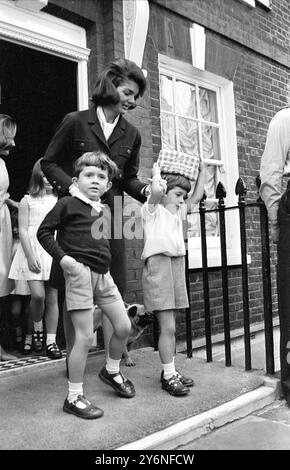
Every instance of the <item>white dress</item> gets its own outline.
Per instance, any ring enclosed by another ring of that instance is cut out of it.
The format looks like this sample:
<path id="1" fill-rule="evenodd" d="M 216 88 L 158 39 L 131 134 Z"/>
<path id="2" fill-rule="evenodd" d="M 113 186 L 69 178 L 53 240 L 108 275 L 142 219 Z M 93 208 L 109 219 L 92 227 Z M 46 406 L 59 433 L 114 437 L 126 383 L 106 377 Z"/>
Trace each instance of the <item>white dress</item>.
<path id="1" fill-rule="evenodd" d="M 15 280 L 15 287 L 11 293 L 9 294 L 14 295 L 19 295 L 23 296 L 30 295 L 30 291 L 29 286 L 26 280 Z M 13 239 L 12 252 L 12 260 L 16 253 L 19 245 L 20 245 L 20 241 L 18 237 Z"/>
<path id="2" fill-rule="evenodd" d="M 14 287 L 14 282 L 8 278 L 12 257 L 12 231 L 10 213 L 5 201 L 9 196 L 8 192 L 9 182 L 9 178 L 5 163 L 0 157 L 0 297 L 8 295 Z"/>
<path id="3" fill-rule="evenodd" d="M 45 281 L 49 279 L 52 260 L 51 256 L 44 250 L 38 241 L 36 234 L 40 224 L 49 211 L 53 208 L 57 201 L 57 197 L 51 194 L 43 196 L 33 197 L 29 195 L 24 196 L 25 199 L 29 207 L 29 215 L 28 234 L 32 248 L 39 261 L 41 266 L 41 270 L 39 273 L 35 273 L 29 270 L 27 259 L 24 253 L 21 243 L 18 245 L 17 250 L 13 259 L 9 275 L 9 278 L 17 280 L 38 280 Z"/>

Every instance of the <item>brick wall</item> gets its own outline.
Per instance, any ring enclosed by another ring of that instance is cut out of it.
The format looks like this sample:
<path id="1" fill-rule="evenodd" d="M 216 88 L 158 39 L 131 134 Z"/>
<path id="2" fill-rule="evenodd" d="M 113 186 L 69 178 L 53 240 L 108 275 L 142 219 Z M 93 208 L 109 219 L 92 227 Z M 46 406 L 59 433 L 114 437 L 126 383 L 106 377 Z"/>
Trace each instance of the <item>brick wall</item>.
<path id="1" fill-rule="evenodd" d="M 150 89 L 157 91 L 151 98 L 153 154 L 156 158 L 160 148 L 160 133 L 157 55 L 159 53 L 190 63 L 191 58 L 180 44 L 181 38 L 188 38 L 188 29 L 193 21 L 205 26 L 206 38 L 206 70 L 233 81 L 236 117 L 239 169 L 239 173 L 247 187 L 246 201 L 251 202 L 256 201 L 258 196 L 256 183 L 267 130 L 270 120 L 277 111 L 287 103 L 287 83 L 290 77 L 290 72 L 288 32 L 290 19 L 287 3 L 282 2 L 269 13 L 259 7 L 253 10 L 236 1 L 202 1 L 182 2 L 155 0 L 151 1 L 150 24 L 146 49 L 146 56 L 149 62 L 149 73 Z M 248 208 L 247 213 L 247 244 L 251 262 L 248 266 L 250 321 L 254 323 L 263 321 L 263 301 L 259 212 L 258 208 Z M 231 328 L 241 327 L 243 323 L 243 305 L 241 267 L 229 268 L 229 304 Z M 190 275 L 191 305 L 193 328 L 193 336 L 202 336 L 204 332 L 204 309 L 202 275 L 201 271 L 192 271 Z M 210 302 L 213 333 L 221 331 L 223 323 L 223 307 L 221 270 L 217 269 L 209 272 Z M 277 315 L 277 299 L 275 274 L 276 252 L 275 246 L 271 243 L 271 256 L 273 311 Z M 185 314 L 179 317 L 177 333 L 178 339 L 185 339 Z"/>
<path id="2" fill-rule="evenodd" d="M 205 27 L 206 39 L 206 70 L 233 81 L 236 117 L 239 169 L 240 176 L 244 179 L 248 190 L 246 200 L 251 202 L 257 199 L 256 177 L 259 171 L 260 160 L 270 119 L 286 102 L 286 86 L 290 76 L 290 47 L 289 40 L 290 14 L 288 0 L 273 1 L 273 10 L 269 13 L 259 5 L 252 9 L 236 0 L 150 0 L 150 20 L 143 64 L 148 73 L 148 89 L 138 106 L 129 116 L 129 120 L 139 128 L 142 138 L 142 149 L 139 175 L 144 182 L 150 176 L 152 165 L 160 149 L 160 121 L 158 69 L 158 53 L 190 63 L 189 29 L 193 21 Z M 91 90 L 94 76 L 113 55 L 123 55 L 122 1 L 118 0 L 95 1 L 96 22 L 87 22 L 88 45 L 92 50 L 89 65 L 89 82 Z M 263 300 L 261 270 L 260 226 L 258 208 L 247 209 L 247 233 L 248 253 L 251 257 L 251 263 L 248 267 L 251 322 L 263 321 Z M 130 302 L 142 302 L 141 278 L 142 266 L 140 259 L 142 240 L 127 241 L 128 269 L 128 286 L 125 299 Z M 191 293 L 191 305 L 194 337 L 204 334 L 204 316 L 202 278 L 201 271 L 192 271 L 190 275 Z M 231 326 L 237 327 L 242 325 L 242 292 L 241 269 L 237 267 L 229 269 L 229 295 Z M 210 270 L 210 300 L 213 332 L 220 331 L 223 321 L 221 270 Z M 272 266 L 273 309 L 277 314 L 277 299 L 275 285 L 275 247 L 271 244 Z M 70 7 L 76 13 L 92 20 L 89 2 L 80 14 L 77 6 L 81 2 L 73 2 Z M 184 315 L 181 315 L 178 325 L 177 338 L 184 338 L 185 329 Z M 69 5 L 63 0 L 51 0 L 54 5 Z M 128 196 L 125 204 L 132 202 Z"/>

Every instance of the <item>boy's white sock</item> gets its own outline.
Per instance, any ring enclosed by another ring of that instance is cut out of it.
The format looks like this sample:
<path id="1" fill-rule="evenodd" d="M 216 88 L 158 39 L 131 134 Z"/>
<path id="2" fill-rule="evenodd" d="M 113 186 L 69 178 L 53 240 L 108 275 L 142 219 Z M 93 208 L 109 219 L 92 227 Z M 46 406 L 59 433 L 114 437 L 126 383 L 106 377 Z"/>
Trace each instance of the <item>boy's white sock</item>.
<path id="1" fill-rule="evenodd" d="M 34 331 L 41 331 L 42 333 L 43 329 L 43 323 L 41 319 L 39 322 L 37 322 L 33 321 L 34 329 Z"/>
<path id="2" fill-rule="evenodd" d="M 73 383 L 69 381 L 68 382 L 68 394 L 67 399 L 69 402 L 70 403 L 77 399 L 78 395 L 83 395 L 83 383 Z M 85 406 L 83 403 L 79 403 L 78 402 L 77 407 L 81 408 L 85 408 Z"/>
<path id="3" fill-rule="evenodd" d="M 47 334 L 46 337 L 46 344 L 47 346 L 51 344 L 56 343 L 56 334 Z"/>
<path id="4" fill-rule="evenodd" d="M 162 364 L 163 371 L 164 375 L 164 379 L 168 380 L 170 378 L 174 375 L 176 374 L 176 372 L 174 364 L 174 360 L 171 362 L 166 364 Z"/>
<path id="5" fill-rule="evenodd" d="M 120 370 L 120 358 L 119 360 L 115 360 L 111 358 L 108 356 L 106 364 L 106 369 L 109 374 L 118 374 L 118 373 Z M 122 381 L 123 381 L 121 376 L 114 377 L 114 379 L 117 383 L 122 383 Z"/>

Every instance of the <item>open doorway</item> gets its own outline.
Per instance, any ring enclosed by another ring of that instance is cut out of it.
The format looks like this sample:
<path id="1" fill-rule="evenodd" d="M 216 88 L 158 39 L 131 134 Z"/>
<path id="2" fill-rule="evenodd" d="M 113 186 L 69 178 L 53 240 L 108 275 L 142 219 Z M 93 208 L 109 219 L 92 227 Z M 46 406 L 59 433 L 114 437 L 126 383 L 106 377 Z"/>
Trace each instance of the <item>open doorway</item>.
<path id="1" fill-rule="evenodd" d="M 58 125 L 66 113 L 77 110 L 78 95 L 77 84 L 77 63 L 51 54 L 6 41 L 0 39 L 0 113 L 11 115 L 17 121 L 16 147 L 5 161 L 8 170 L 10 182 L 9 193 L 13 199 L 19 201 L 27 190 L 32 168 L 36 160 L 43 156 L 48 144 Z M 11 312 L 11 296 L 8 296 L 6 312 L 1 315 L 0 326 L 1 345 L 9 350 L 14 349 L 13 344 L 15 339 L 15 335 Z M 60 347 L 64 342 L 62 320 L 62 299 L 60 299 L 60 320 L 58 332 Z M 5 367 L 6 363 L 1 361 L 0 367 Z"/>
<path id="2" fill-rule="evenodd" d="M 0 79 L 1 91 L 0 112 L 11 115 L 17 123 L 16 147 L 7 159 L 6 163 L 10 179 L 10 186 L 9 191 L 12 198 L 19 201 L 26 191 L 33 165 L 37 159 L 43 156 L 49 142 L 58 125 L 66 113 L 77 110 L 77 63 L 57 56 L 6 41 L 0 39 Z"/>

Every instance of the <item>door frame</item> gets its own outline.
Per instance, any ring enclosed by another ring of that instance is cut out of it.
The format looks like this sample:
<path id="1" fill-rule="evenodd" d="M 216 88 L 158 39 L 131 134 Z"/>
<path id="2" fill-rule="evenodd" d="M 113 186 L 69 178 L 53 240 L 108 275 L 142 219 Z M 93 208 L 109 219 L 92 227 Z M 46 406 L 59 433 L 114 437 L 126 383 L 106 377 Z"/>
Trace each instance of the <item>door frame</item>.
<path id="1" fill-rule="evenodd" d="M 8 41 L 67 59 L 72 61 L 77 62 L 77 88 L 78 109 L 80 110 L 88 108 L 88 87 L 87 64 L 90 52 L 86 45 L 86 33 L 85 29 L 66 21 L 62 20 L 43 12 L 33 12 L 17 6 L 13 0 L 0 0 L 0 39 Z"/>

